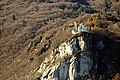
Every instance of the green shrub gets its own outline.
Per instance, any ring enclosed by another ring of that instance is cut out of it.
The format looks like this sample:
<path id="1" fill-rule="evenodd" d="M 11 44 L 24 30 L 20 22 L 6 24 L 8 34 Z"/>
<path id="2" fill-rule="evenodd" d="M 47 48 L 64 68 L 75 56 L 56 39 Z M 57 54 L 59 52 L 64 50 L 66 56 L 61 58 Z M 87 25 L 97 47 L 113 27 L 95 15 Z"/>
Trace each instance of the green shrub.
<path id="1" fill-rule="evenodd" d="M 66 5 L 62 3 L 59 5 L 60 10 L 61 8 L 63 11 L 66 7 Z"/>

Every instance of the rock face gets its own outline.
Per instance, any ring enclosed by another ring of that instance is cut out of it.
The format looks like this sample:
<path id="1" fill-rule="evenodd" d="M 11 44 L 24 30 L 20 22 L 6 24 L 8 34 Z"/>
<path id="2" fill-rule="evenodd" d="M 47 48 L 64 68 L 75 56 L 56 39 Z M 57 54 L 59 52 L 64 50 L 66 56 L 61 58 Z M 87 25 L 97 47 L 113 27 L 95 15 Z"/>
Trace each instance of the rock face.
<path id="1" fill-rule="evenodd" d="M 99 62 L 99 57 L 105 61 L 105 59 L 103 57 L 99 52 L 104 52 L 104 49 L 107 48 L 106 45 L 106 43 L 104 43 L 104 39 L 100 38 L 102 37 L 91 36 L 93 35 L 86 33 L 84 33 L 78 36 L 75 36 L 72 38 L 63 43 L 55 49 L 54 48 L 50 56 L 45 58 L 45 59 L 41 65 L 40 66 L 37 72 L 40 80 L 86 80 L 91 79 L 89 80 L 96 79 L 100 79 L 100 75 L 105 75 L 100 72 L 103 72 L 99 70 L 106 68 L 108 72 L 105 73 L 109 73 L 109 69 L 110 71 L 111 69 L 111 74 L 106 74 L 107 78 L 103 78 L 105 79 L 109 79 L 111 78 L 113 74 L 112 73 L 113 72 L 115 71 L 112 64 L 106 67 L 103 65 L 105 64 L 100 64 L 104 61 L 100 60 Z M 104 72 L 104 69 L 103 71 Z"/>

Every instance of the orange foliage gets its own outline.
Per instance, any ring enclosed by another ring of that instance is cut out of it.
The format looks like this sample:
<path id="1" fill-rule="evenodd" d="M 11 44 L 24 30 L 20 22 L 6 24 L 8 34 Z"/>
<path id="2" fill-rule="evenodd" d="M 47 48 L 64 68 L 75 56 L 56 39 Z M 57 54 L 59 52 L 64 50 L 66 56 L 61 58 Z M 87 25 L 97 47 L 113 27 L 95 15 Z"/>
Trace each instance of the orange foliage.
<path id="1" fill-rule="evenodd" d="M 88 25 L 92 22 L 90 20 L 87 20 L 86 24 Z"/>
<path id="2" fill-rule="evenodd" d="M 91 17 L 95 17 L 99 14 L 91 14 Z"/>
<path id="3" fill-rule="evenodd" d="M 85 15 L 83 15 L 82 18 L 85 18 Z"/>
<path id="4" fill-rule="evenodd" d="M 95 19 L 93 19 L 92 22 L 92 24 L 95 24 Z"/>
<path id="5" fill-rule="evenodd" d="M 90 25 L 95 24 L 95 19 L 92 19 L 92 22 L 91 20 L 87 20 L 86 23 L 86 25 Z"/>

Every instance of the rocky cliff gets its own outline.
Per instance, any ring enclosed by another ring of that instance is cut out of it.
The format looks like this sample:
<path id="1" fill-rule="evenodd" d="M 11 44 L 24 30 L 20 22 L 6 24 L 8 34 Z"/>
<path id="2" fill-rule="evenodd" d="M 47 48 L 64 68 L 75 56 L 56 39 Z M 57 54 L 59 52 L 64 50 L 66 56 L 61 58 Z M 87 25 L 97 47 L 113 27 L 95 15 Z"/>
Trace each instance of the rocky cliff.
<path id="1" fill-rule="evenodd" d="M 110 48 L 108 47 L 111 47 L 109 43 L 111 43 L 110 40 L 107 39 L 107 37 L 103 37 L 99 35 L 92 34 L 86 33 L 81 33 L 83 34 L 75 35 L 71 38 L 63 43 L 52 51 L 51 56 L 50 54 L 48 58 L 47 56 L 40 66 L 37 72 L 39 76 L 38 79 L 43 80 L 76 80 L 99 79 L 111 79 L 116 70 L 115 66 L 115 62 L 114 64 L 108 64 L 109 60 L 105 60 L 111 57 L 107 57 L 110 55 L 108 51 Z M 114 59 L 114 56 L 113 57 Z"/>
<path id="2" fill-rule="evenodd" d="M 51 55 L 47 58 L 45 60 L 41 65 L 39 71 L 38 69 L 38 73 L 42 73 L 41 79 L 44 80 L 58 79 L 59 80 L 73 80 L 75 79 L 86 78 L 88 74 L 89 76 L 89 70 L 91 69 L 93 62 L 90 56 L 91 52 L 90 49 L 91 45 L 90 40 L 91 36 L 89 34 L 85 33 L 78 36 L 75 36 L 70 39 L 67 41 L 63 43 L 55 49 L 53 51 Z"/>

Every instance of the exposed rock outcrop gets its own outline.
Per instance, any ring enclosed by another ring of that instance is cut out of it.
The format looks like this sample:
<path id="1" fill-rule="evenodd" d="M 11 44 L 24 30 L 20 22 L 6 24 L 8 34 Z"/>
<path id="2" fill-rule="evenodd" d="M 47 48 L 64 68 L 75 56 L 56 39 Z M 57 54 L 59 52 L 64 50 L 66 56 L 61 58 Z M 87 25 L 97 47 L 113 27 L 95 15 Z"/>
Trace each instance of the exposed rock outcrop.
<path id="1" fill-rule="evenodd" d="M 106 61 L 106 59 L 104 57 L 106 56 L 107 59 L 107 55 L 102 53 L 106 52 L 104 50 L 108 51 L 108 46 L 110 46 L 111 45 L 106 45 L 105 40 L 108 38 L 102 38 L 101 36 L 89 34 L 90 33 L 81 33 L 83 34 L 76 35 L 65 42 L 63 43 L 55 49 L 54 48 L 50 56 L 45 58 L 45 59 L 40 66 L 37 72 L 40 79 L 41 80 L 86 80 L 91 79 L 89 80 L 96 79 L 100 79 L 102 74 L 106 76 L 102 76 L 102 79 L 111 79 L 113 77 L 113 73 L 114 73 L 116 69 L 114 68 L 114 64 L 107 65 L 107 68 L 105 65 L 103 61 L 107 62 Z M 105 67 L 108 70 L 104 70 Z M 108 71 L 110 70 L 112 71 L 111 73 Z M 99 71 L 102 70 L 103 68 L 103 71 Z M 110 74 L 106 74 L 108 73 L 110 73 Z"/>

